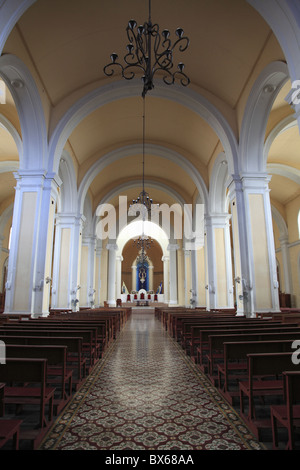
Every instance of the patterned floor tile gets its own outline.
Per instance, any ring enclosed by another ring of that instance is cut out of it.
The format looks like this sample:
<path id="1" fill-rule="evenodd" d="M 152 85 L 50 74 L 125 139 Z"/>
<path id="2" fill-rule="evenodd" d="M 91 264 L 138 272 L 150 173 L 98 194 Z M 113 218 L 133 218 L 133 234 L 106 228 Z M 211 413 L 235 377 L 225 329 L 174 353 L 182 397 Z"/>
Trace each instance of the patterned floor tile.
<path id="1" fill-rule="evenodd" d="M 234 410 L 228 405 L 206 379 L 162 328 L 152 312 L 146 313 L 134 311 L 119 337 L 109 349 L 65 410 L 58 418 L 41 445 L 40 450 L 92 450 L 96 449 L 109 450 L 226 450 L 258 450 L 263 448 L 250 433 Z"/>

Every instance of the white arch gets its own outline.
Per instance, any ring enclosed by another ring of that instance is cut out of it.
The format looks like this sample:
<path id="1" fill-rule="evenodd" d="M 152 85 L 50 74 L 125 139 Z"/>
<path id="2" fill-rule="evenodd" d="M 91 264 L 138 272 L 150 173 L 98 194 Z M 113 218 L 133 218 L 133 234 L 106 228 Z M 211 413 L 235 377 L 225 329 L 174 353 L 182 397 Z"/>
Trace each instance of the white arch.
<path id="1" fill-rule="evenodd" d="M 269 115 L 274 101 L 280 89 L 289 78 L 286 64 L 282 62 L 276 61 L 266 66 L 257 79 L 254 84 L 248 98 L 241 126 L 240 141 L 240 173 L 260 173 L 266 171 L 265 162 L 263 157 L 264 151 L 265 132 Z"/>
<path id="2" fill-rule="evenodd" d="M 23 145 L 22 140 L 18 132 L 14 126 L 12 124 L 4 115 L 0 114 L 0 126 L 4 128 L 7 132 L 9 132 L 13 139 L 16 145 L 20 161 L 21 159 L 22 161 L 23 149 Z"/>
<path id="3" fill-rule="evenodd" d="M 82 213 L 84 200 L 86 194 L 93 180 L 105 167 L 119 159 L 142 153 L 142 146 L 138 144 L 131 146 L 127 146 L 117 150 L 110 152 L 102 157 L 101 159 L 94 163 L 86 173 L 80 185 L 78 193 L 79 208 L 79 212 Z M 195 167 L 184 157 L 174 151 L 158 145 L 145 145 L 145 152 L 147 153 L 165 158 L 181 166 L 181 167 L 191 178 L 195 184 L 205 206 L 207 208 L 208 194 L 206 186 L 201 176 Z"/>
<path id="4" fill-rule="evenodd" d="M 158 242 L 161 247 L 163 252 L 163 257 L 168 255 L 167 249 L 169 244 L 169 240 L 167 235 L 162 228 L 153 222 L 147 221 L 134 221 L 125 227 L 124 227 L 119 234 L 116 241 L 118 247 L 117 251 L 117 255 L 121 255 L 124 247 L 128 240 L 141 235 L 144 233 L 145 235 L 150 237 Z"/>
<path id="5" fill-rule="evenodd" d="M 214 163 L 210 181 L 209 196 L 209 212 L 212 214 L 223 214 L 227 212 L 228 208 L 228 202 L 226 194 L 226 190 L 228 186 L 228 166 L 226 158 L 224 152 L 219 154 Z"/>
<path id="6" fill-rule="evenodd" d="M 1 2 L 0 13 L 0 55 L 2 54 L 2 50 L 9 35 L 15 25 L 19 19 L 25 12 L 36 0 L 10 0 L 8 1 Z"/>
<path id="7" fill-rule="evenodd" d="M 105 197 L 101 200 L 97 206 L 98 207 L 99 205 L 109 203 L 110 200 L 119 195 L 121 195 L 122 192 L 135 187 L 139 188 L 141 184 L 140 180 L 133 180 L 122 184 L 115 188 L 105 195 Z M 151 180 L 147 180 L 147 187 L 150 188 L 157 189 L 164 192 L 173 198 L 182 208 L 187 202 L 172 188 L 164 184 L 164 185 Z M 96 214 L 97 210 L 96 208 L 93 216 L 94 234 L 96 230 L 96 226 L 98 218 Z M 192 221 L 192 214 L 187 210 L 188 221 L 191 225 Z M 117 233 L 119 230 L 118 226 Z"/>
<path id="8" fill-rule="evenodd" d="M 115 100 L 127 98 L 141 95 L 141 87 L 140 80 L 134 80 L 129 82 L 125 81 L 115 82 L 92 91 L 82 98 L 74 103 L 65 113 L 60 120 L 51 134 L 50 141 L 50 152 L 49 171 L 56 171 L 58 160 L 67 139 L 72 132 L 81 121 L 92 112 L 102 106 Z M 171 87 L 161 83 L 157 83 L 155 89 L 151 92 L 153 96 L 174 101 L 181 104 L 196 113 L 212 127 L 218 136 L 224 148 L 228 160 L 231 174 L 237 172 L 237 162 L 238 148 L 236 138 L 233 131 L 227 121 L 218 109 L 205 98 L 191 89 L 182 89 L 182 87 L 175 85 Z"/>
<path id="9" fill-rule="evenodd" d="M 269 25 L 274 33 L 284 53 L 288 66 L 290 75 L 292 80 L 299 79 L 300 77 L 300 63 L 299 59 L 300 51 L 300 31 L 299 27 L 300 23 L 300 18 L 299 3 L 286 0 L 247 0 L 249 4 L 253 6 Z"/>
<path id="10" fill-rule="evenodd" d="M 281 120 L 272 130 L 265 141 L 264 148 L 264 165 L 266 165 L 270 149 L 274 141 L 278 135 L 293 127 L 298 125 L 294 115 L 288 115 L 288 116 Z"/>
<path id="11" fill-rule="evenodd" d="M 62 184 L 60 194 L 60 212 L 69 213 L 76 213 L 78 205 L 77 202 L 77 193 L 76 176 L 74 167 L 72 159 L 68 152 L 64 150 L 61 156 L 59 168 L 59 175 L 62 181 Z"/>
<path id="12" fill-rule="evenodd" d="M 282 164 L 267 164 L 267 167 L 268 173 L 276 175 L 282 176 L 291 180 L 300 185 L 300 170 L 290 166 Z"/>
<path id="13" fill-rule="evenodd" d="M 14 204 L 12 203 L 4 210 L 0 217 L 0 236 L 2 236 L 5 228 L 8 221 L 13 215 L 13 210 Z"/>
<path id="14" fill-rule="evenodd" d="M 279 231 L 279 238 L 288 238 L 288 230 L 287 225 L 284 219 L 276 207 L 272 205 L 271 208 L 273 218 L 276 223 L 277 226 Z"/>
<path id="15" fill-rule="evenodd" d="M 0 74 L 8 87 L 11 93 L 18 112 L 21 128 L 23 147 L 23 151 L 20 155 L 20 169 L 25 170 L 32 169 L 36 169 L 45 171 L 47 167 L 47 132 L 44 113 L 39 93 L 34 80 L 30 72 L 20 59 L 10 54 L 0 57 Z"/>

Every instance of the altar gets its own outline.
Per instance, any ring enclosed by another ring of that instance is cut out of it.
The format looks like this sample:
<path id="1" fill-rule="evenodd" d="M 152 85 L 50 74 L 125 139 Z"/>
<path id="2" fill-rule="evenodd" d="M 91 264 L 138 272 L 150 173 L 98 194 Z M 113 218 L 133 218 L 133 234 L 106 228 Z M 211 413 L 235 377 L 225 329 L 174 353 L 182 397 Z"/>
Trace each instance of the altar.
<path id="1" fill-rule="evenodd" d="M 153 301 L 153 303 L 158 302 L 164 302 L 164 294 L 148 293 L 145 289 L 141 289 L 137 292 L 135 292 L 128 294 L 121 294 L 121 299 L 123 304 L 124 303 L 129 302 L 134 303 L 139 306 L 143 305 L 147 305 L 148 307 Z"/>

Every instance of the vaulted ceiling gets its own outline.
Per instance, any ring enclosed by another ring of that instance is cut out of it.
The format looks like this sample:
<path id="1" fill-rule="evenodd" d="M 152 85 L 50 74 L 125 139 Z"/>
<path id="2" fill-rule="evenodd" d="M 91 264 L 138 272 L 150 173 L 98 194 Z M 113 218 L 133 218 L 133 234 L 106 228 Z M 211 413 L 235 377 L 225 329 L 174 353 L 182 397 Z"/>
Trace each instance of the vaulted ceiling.
<path id="1" fill-rule="evenodd" d="M 109 79 L 102 69 L 110 60 L 111 52 L 117 52 L 121 59 L 126 51 L 126 27 L 129 19 L 134 18 L 140 24 L 148 19 L 148 0 L 37 0 L 22 16 L 10 34 L 3 53 L 15 54 L 24 61 L 36 81 L 42 100 L 50 134 L 63 109 L 89 92 L 121 80 L 119 74 Z M 285 61 L 283 53 L 271 29 L 259 14 L 244 0 L 152 0 L 152 20 L 160 25 L 161 29 L 168 28 L 172 35 L 179 25 L 190 39 L 189 49 L 177 60 L 185 62 L 185 70 L 191 81 L 189 87 L 206 98 L 225 116 L 238 139 L 245 104 L 252 85 L 264 66 L 275 60 Z M 146 142 L 158 148 L 165 148 L 179 153 L 198 170 L 208 188 L 213 161 L 223 149 L 220 140 L 210 125 L 200 116 L 180 103 L 148 94 L 146 101 Z M 78 186 L 91 166 L 111 151 L 142 143 L 142 98 L 136 97 L 123 97 L 96 109 L 80 122 L 68 138 L 65 147 L 73 159 Z M 187 202 L 193 201 L 197 193 L 196 185 L 190 175 L 176 163 L 156 153 L 146 155 L 145 175 L 151 189 L 151 195 L 156 202 L 173 201 L 163 188 L 169 188 Z M 107 193 L 127 182 L 136 182 L 136 187 L 121 192 L 131 198 L 137 196 L 142 172 L 141 154 L 134 152 L 106 165 L 91 183 L 89 192 L 94 210 Z M 285 165 L 296 171 L 300 170 L 299 147 L 299 131 L 297 126 L 290 126 L 276 137 L 270 147 L 267 160 L 270 165 Z M 0 177 L 0 203 L 4 206 L 13 200 L 15 183 L 12 171 L 5 171 L 5 162 L 12 162 L 17 166 L 19 159 L 16 145 L 9 133 L 0 126 L 0 161 L 4 165 Z M 272 199 L 281 207 L 299 194 L 299 185 L 293 182 L 287 184 L 286 176 L 281 176 L 277 171 L 270 184 Z M 270 114 L 266 137 L 281 120 L 294 113 L 284 99 L 292 86 L 288 82 L 279 94 Z M 0 112 L 20 132 L 18 116 L 8 89 L 7 100 L 0 108 Z"/>

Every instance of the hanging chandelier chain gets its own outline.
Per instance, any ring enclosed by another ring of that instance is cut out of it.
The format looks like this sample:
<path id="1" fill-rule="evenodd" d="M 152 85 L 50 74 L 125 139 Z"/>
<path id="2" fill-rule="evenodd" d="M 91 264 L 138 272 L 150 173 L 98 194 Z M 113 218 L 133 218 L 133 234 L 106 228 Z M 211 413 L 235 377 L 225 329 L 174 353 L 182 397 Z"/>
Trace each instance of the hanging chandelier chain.
<path id="1" fill-rule="evenodd" d="M 148 91 L 154 88 L 153 78 L 156 73 L 160 71 L 164 73 L 163 80 L 165 84 L 172 85 L 178 77 L 182 86 L 186 86 L 191 82 L 184 72 L 184 64 L 180 61 L 177 66 L 178 70 L 173 71 L 173 53 L 176 48 L 182 53 L 189 47 L 189 38 L 185 36 L 183 28 L 177 28 L 175 32 L 178 38 L 172 46 L 169 30 L 164 29 L 160 35 L 159 24 L 152 24 L 151 17 L 151 1 L 149 0 L 149 16 L 148 21 L 138 27 L 135 20 L 130 20 L 126 29 L 129 42 L 127 45 L 127 53 L 124 57 L 125 66 L 118 61 L 118 55 L 115 53 L 111 54 L 111 62 L 104 67 L 104 73 L 108 76 L 114 75 L 116 69 L 120 68 L 123 79 L 132 80 L 140 69 L 144 73 L 143 78 L 144 85 L 142 95 L 144 97 Z"/>

